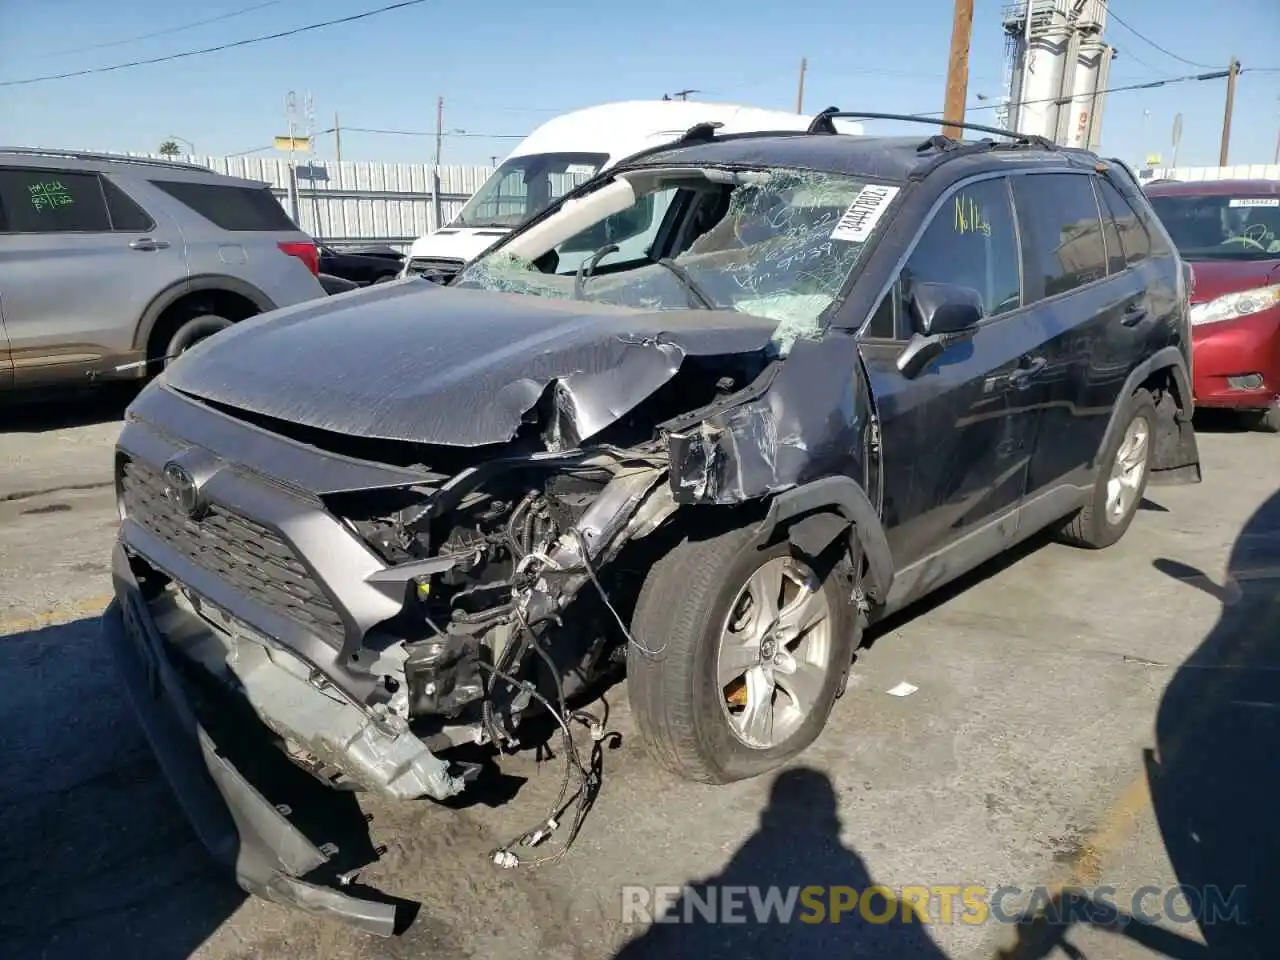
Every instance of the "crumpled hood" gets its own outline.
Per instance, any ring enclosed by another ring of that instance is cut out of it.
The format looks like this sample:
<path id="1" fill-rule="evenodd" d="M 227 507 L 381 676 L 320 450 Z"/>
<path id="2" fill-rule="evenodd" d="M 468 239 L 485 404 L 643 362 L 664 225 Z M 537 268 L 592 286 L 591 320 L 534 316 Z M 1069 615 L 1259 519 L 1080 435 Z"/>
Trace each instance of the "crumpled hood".
<path id="1" fill-rule="evenodd" d="M 558 381 L 557 409 L 584 439 L 618 419 L 674 376 L 685 356 L 732 355 L 768 348 L 777 321 L 727 310 L 646 311 L 593 303 L 443 287 L 418 279 L 409 279 L 267 313 L 242 322 L 190 350 L 164 372 L 167 385 L 189 395 L 274 418 L 321 429 L 374 438 L 468 447 L 509 441 L 551 382 Z"/>

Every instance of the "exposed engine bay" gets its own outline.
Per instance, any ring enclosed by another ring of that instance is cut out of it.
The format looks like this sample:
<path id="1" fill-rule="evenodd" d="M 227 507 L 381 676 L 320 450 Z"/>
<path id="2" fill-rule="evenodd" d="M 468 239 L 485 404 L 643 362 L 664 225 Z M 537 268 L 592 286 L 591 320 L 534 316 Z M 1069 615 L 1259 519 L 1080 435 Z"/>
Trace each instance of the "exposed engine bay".
<path id="1" fill-rule="evenodd" d="M 493 681 L 494 670 L 536 680 L 539 692 L 548 697 L 569 697 L 604 675 L 626 632 L 621 619 L 607 625 L 589 617 L 560 616 L 584 587 L 593 583 L 607 610 L 610 601 L 597 567 L 608 565 L 626 543 L 650 533 L 677 508 L 664 481 L 666 458 L 656 451 L 601 450 L 568 459 L 547 459 L 540 467 L 519 461 L 469 490 L 452 489 L 385 515 L 360 517 L 348 512 L 346 521 L 389 565 L 423 565 L 424 572 L 412 578 L 404 611 L 389 631 L 402 637 L 404 683 L 388 702 L 391 709 L 436 735 L 427 741 L 514 743 L 514 727 L 531 700 L 528 690 L 511 694 Z"/>

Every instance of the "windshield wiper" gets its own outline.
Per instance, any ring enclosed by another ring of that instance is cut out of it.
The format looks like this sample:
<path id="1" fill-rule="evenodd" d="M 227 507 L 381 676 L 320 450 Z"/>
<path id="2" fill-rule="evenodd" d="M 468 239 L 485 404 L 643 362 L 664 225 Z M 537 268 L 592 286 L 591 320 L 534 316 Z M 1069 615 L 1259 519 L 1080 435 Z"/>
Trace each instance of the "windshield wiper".
<path id="1" fill-rule="evenodd" d="M 580 264 L 575 276 L 574 300 L 583 300 L 585 280 L 594 270 L 599 261 L 611 253 L 615 252 L 620 248 L 616 243 L 610 243 L 598 249 Z"/>
<path id="2" fill-rule="evenodd" d="M 713 310 L 717 307 L 713 300 L 682 266 L 676 263 L 671 258 L 665 257 L 652 261 L 665 268 L 677 278 L 688 293 L 692 295 L 703 309 Z"/>

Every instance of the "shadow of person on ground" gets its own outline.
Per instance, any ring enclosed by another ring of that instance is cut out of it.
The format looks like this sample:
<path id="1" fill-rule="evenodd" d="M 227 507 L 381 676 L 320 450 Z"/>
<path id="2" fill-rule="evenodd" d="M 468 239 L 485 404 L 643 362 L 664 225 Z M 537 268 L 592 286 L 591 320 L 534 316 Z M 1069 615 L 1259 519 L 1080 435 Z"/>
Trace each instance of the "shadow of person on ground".
<path id="1" fill-rule="evenodd" d="M 1165 848 L 1179 883 L 1201 893 L 1213 886 L 1222 900 L 1239 893 L 1240 923 L 1221 917 L 1200 923 L 1201 931 L 1214 956 L 1256 957 L 1280 955 L 1280 817 L 1276 817 L 1280 802 L 1280 491 L 1276 492 L 1248 520 L 1233 546 L 1224 580 L 1171 560 L 1155 560 L 1157 568 L 1212 595 L 1223 604 L 1218 622 L 1199 647 L 1176 671 L 1163 694 L 1156 722 L 1156 750 L 1146 753 L 1148 781 Z"/>
<path id="2" fill-rule="evenodd" d="M 1153 889 L 1139 902 L 1143 916 L 1066 891 L 1019 928 L 1016 947 L 997 954 L 998 960 L 1035 960 L 1051 956 L 1084 957 L 1069 936 L 1080 925 L 1104 929 L 1176 960 L 1219 957 L 1243 960 L 1280 955 L 1280 868 L 1280 821 L 1276 816 L 1280 785 L 1280 571 L 1280 491 L 1251 516 L 1234 544 L 1223 579 L 1178 560 L 1159 557 L 1152 564 L 1165 574 L 1206 593 L 1223 605 L 1218 622 L 1190 657 L 1178 667 L 1164 691 L 1156 718 L 1156 749 L 1143 751 L 1148 785 L 1163 844 L 1182 895 Z M 1198 929 L 1204 943 L 1191 938 Z"/>
<path id="3" fill-rule="evenodd" d="M 100 637 L 100 620 L 96 617 L 0 637 L 0 769 L 5 772 L 0 814 L 0 941 L 3 955 L 57 960 L 85 957 L 144 957 L 166 960 L 189 957 L 239 906 L 245 895 L 215 866 L 189 826 L 160 771 L 120 689 L 118 676 Z"/>
<path id="4" fill-rule="evenodd" d="M 778 774 L 757 831 L 743 843 L 720 875 L 687 886 L 678 900 L 666 910 L 654 910 L 677 922 L 656 922 L 620 949 L 614 960 L 709 958 L 875 957 L 890 960 L 946 960 L 924 928 L 924 917 L 885 888 L 869 895 L 866 917 L 862 911 L 865 894 L 874 884 L 861 857 L 841 844 L 836 794 L 827 775 L 809 768 L 794 768 Z M 837 922 L 832 922 L 831 905 L 835 896 L 843 896 L 845 907 Z M 789 920 L 779 920 L 788 898 L 793 898 Z M 766 914 L 771 894 L 782 909 Z M 637 920 L 628 913 L 624 892 L 623 922 Z"/>

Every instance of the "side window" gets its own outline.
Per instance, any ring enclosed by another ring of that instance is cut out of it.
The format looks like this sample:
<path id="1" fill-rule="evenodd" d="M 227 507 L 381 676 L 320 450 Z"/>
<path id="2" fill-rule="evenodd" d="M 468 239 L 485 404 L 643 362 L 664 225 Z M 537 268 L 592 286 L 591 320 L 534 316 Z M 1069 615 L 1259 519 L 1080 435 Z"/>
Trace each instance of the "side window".
<path id="1" fill-rule="evenodd" d="M 896 334 L 895 327 L 895 304 L 898 299 L 896 285 L 883 298 L 873 314 L 865 329 L 865 336 L 869 338 L 884 339 L 894 339 Z"/>
<path id="2" fill-rule="evenodd" d="M 1020 277 L 1018 244 L 1006 180 L 999 178 L 975 183 L 959 190 L 937 211 L 918 242 L 902 272 L 902 294 L 905 305 L 910 303 L 912 284 L 922 282 L 947 283 L 973 288 L 982 296 L 987 316 L 995 316 L 1016 308 L 1020 302 Z"/>
<path id="3" fill-rule="evenodd" d="M 6 233 L 106 232 L 110 230 L 107 210 L 99 180 L 95 174 L 62 172 L 53 170 L 9 168 L 0 170 L 0 208 L 5 211 Z"/>
<path id="4" fill-rule="evenodd" d="M 298 229 L 268 187 L 246 187 L 216 183 L 189 181 L 169 181 L 153 180 L 154 185 L 217 226 L 228 231 L 293 232 Z"/>
<path id="5" fill-rule="evenodd" d="M 1130 204 L 1111 183 L 1104 178 L 1095 178 L 1103 204 L 1104 212 L 1109 212 L 1116 224 L 1120 250 L 1126 266 L 1131 266 L 1150 256 L 1151 252 L 1151 241 L 1141 220 Z"/>
<path id="6" fill-rule="evenodd" d="M 1103 182 L 1098 178 L 1093 178 L 1095 193 L 1100 209 L 1107 261 L 1107 269 L 1108 275 L 1114 275 L 1126 269 L 1126 263 L 1118 227 L 1113 213 L 1106 203 L 1102 194 Z"/>
<path id="7" fill-rule="evenodd" d="M 629 208 L 612 215 L 561 243 L 555 249 L 558 256 L 556 272 L 560 274 L 573 274 L 585 259 L 607 244 L 617 244 L 618 250 L 601 258 L 598 267 L 645 260 L 678 190 L 673 187 L 645 195 Z"/>
<path id="8" fill-rule="evenodd" d="M 109 179 L 103 176 L 101 183 L 113 230 L 120 232 L 145 232 L 155 228 L 155 223 L 151 217 L 120 188 Z"/>
<path id="9" fill-rule="evenodd" d="M 1014 178 L 1014 192 L 1024 245 L 1029 300 L 1058 295 L 1105 277 L 1108 273 L 1101 219 L 1089 176 L 1081 174 L 1032 174 Z"/>

